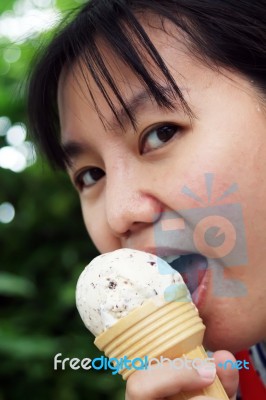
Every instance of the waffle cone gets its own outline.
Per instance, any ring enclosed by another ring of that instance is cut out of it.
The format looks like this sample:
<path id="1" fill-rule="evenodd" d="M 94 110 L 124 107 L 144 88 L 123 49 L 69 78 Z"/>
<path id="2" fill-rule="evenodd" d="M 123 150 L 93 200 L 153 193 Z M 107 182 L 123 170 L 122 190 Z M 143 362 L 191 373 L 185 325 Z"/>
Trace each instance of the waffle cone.
<path id="1" fill-rule="evenodd" d="M 185 357 L 190 360 L 209 358 L 202 345 L 205 328 L 194 304 L 188 301 L 182 301 L 166 302 L 155 298 L 148 300 L 140 307 L 130 312 L 126 317 L 122 318 L 116 323 L 97 337 L 94 342 L 97 347 L 104 352 L 107 357 L 111 358 L 122 359 L 125 355 L 129 361 L 138 358 L 144 360 L 146 355 L 150 361 L 153 358 L 160 359 L 161 356 L 172 360 L 176 358 Z M 226 394 L 217 375 L 215 381 L 209 386 L 198 391 L 183 392 L 171 397 L 171 400 L 185 400 L 197 395 L 203 395 L 213 397 L 219 399 L 228 399 Z M 119 371 L 125 381 L 135 370 L 134 368 L 128 369 L 125 367 Z"/>

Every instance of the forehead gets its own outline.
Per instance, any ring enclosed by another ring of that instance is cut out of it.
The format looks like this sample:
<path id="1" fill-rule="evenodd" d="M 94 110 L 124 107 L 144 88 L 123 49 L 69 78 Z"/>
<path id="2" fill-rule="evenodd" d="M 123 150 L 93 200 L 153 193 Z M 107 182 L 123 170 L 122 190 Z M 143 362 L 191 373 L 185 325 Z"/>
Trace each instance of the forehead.
<path id="1" fill-rule="evenodd" d="M 100 83 L 113 104 L 117 104 L 117 99 L 110 84 L 110 79 L 117 88 L 123 99 L 128 98 L 134 92 L 145 86 L 139 75 L 133 70 L 131 65 L 124 62 L 110 47 L 103 38 L 97 36 L 96 44 L 106 70 L 105 77 L 101 74 L 93 59 L 78 59 L 71 68 L 65 68 L 61 74 L 59 85 L 59 100 L 60 106 L 69 97 L 69 93 L 78 92 L 79 96 L 93 108 L 94 106 L 93 97 L 101 107 L 108 105 L 103 103 L 104 97 L 89 70 L 92 64 L 97 74 L 100 79 Z M 169 69 L 176 72 L 180 71 L 178 84 L 182 86 L 182 69 L 186 70 L 186 65 L 189 61 L 190 55 L 185 44 L 184 34 L 181 32 L 169 22 L 164 22 L 164 26 L 159 18 L 151 15 L 139 17 L 143 26 L 151 41 Z M 161 66 L 158 66 L 146 49 L 132 33 L 128 32 L 127 36 L 132 44 L 136 48 L 141 61 L 144 65 L 147 71 L 158 84 L 164 86 L 168 84 L 165 77 Z M 109 83 L 106 78 L 107 72 L 109 75 Z"/>

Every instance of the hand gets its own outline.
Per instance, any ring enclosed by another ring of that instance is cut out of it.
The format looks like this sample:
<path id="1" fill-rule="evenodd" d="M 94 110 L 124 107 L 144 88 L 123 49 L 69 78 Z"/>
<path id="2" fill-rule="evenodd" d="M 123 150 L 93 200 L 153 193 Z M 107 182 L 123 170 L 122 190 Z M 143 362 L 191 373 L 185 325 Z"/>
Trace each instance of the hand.
<path id="1" fill-rule="evenodd" d="M 126 394 L 126 400 L 162 400 L 179 393 L 183 391 L 188 391 L 200 389 L 210 385 L 214 381 L 215 375 L 211 374 L 212 370 L 209 369 L 210 373 L 208 377 L 206 374 L 200 375 L 196 369 L 187 369 L 185 368 L 178 370 L 171 368 L 166 362 L 165 367 L 143 371 L 137 371 L 132 374 L 127 381 Z M 217 370 L 217 374 L 230 400 L 235 400 L 238 384 L 238 370 L 229 368 L 225 370 L 218 367 Z M 213 356 L 216 364 L 229 360 L 236 361 L 233 355 L 227 351 L 216 351 Z M 214 400 L 213 398 L 202 396 L 192 397 L 191 400 Z"/>

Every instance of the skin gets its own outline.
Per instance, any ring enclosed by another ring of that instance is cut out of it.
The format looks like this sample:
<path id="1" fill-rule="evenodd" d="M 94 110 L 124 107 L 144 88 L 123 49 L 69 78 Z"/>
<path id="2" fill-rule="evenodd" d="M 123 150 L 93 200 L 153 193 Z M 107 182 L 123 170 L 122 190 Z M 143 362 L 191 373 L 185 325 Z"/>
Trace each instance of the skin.
<path id="1" fill-rule="evenodd" d="M 64 70 L 60 79 L 58 99 L 62 137 L 62 143 L 79 142 L 81 149 L 72 158 L 73 163 L 68 172 L 79 193 L 84 220 L 88 233 L 101 253 L 125 247 L 155 252 L 154 230 L 162 213 L 199 207 L 196 201 L 181 193 L 185 184 L 206 201 L 205 173 L 214 173 L 213 198 L 217 198 L 236 181 L 238 185 L 238 192 L 225 200 L 226 204 L 237 203 L 241 205 L 246 239 L 247 262 L 237 267 L 231 265 L 224 270 L 224 278 L 241 282 L 247 290 L 241 297 L 222 297 L 216 295 L 213 273 L 209 272 L 203 302 L 199 304 L 199 311 L 207 328 L 204 344 L 211 350 L 225 349 L 234 352 L 265 339 L 266 313 L 266 276 L 264 242 L 266 223 L 266 203 L 264 198 L 266 191 L 266 118 L 262 96 L 250 80 L 235 72 L 208 66 L 196 59 L 184 45 L 183 36 L 179 34 L 179 40 L 156 28 L 156 21 L 152 20 L 153 24 L 143 21 L 147 31 L 162 56 L 196 118 L 190 121 L 177 100 L 173 111 L 160 108 L 149 98 L 136 111 L 137 131 L 124 119 L 124 131 L 116 124 L 112 126 L 113 114 L 89 73 L 84 68 L 86 80 L 77 65 L 71 70 Z M 109 69 L 123 97 L 127 101 L 142 90 L 143 86 L 129 68 L 120 61 L 99 37 L 99 44 Z M 127 386 L 127 399 L 149 399 L 168 396 L 167 372 L 162 374 L 162 382 L 147 376 L 138 371 L 132 375 Z M 175 384 L 173 392 L 208 384 L 193 376 L 184 376 L 182 381 L 180 374 L 169 379 Z M 176 132 L 168 142 L 159 141 L 154 127 L 175 124 Z M 219 373 L 230 396 L 234 394 L 237 383 L 236 374 L 231 371 L 230 379 Z M 161 84 L 166 85 L 163 77 L 149 59 L 149 69 Z M 103 124 L 87 91 L 87 83 L 105 120 Z M 93 180 L 90 170 L 94 166 L 105 174 L 101 179 Z M 105 86 L 113 102 L 119 110 L 119 104 L 110 89 Z M 81 172 L 87 185 L 81 187 L 81 178 L 77 179 Z M 218 357 L 229 357 L 229 353 L 218 353 Z M 144 378 L 146 389 L 140 384 Z M 169 23 L 169 31 L 175 32 Z M 144 138 L 147 132 L 152 132 L 148 137 Z"/>

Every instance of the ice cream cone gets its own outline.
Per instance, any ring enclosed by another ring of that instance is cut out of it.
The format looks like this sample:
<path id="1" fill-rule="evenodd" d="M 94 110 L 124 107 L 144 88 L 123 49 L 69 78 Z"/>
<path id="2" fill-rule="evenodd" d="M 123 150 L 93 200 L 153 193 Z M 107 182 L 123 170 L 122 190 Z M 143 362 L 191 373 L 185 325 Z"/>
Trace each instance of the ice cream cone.
<path id="1" fill-rule="evenodd" d="M 132 311 L 125 317 L 122 318 L 112 326 L 97 337 L 94 342 L 97 347 L 104 352 L 107 357 L 112 358 L 121 359 L 125 356 L 129 359 L 139 358 L 143 360 L 146 355 L 150 361 L 153 358 L 160 359 L 161 356 L 173 360 L 177 358 L 184 357 L 189 360 L 209 358 L 202 345 L 205 328 L 194 304 L 188 301 L 177 301 L 167 302 L 160 298 L 155 297 L 144 302 L 143 305 Z M 182 392 L 170 398 L 173 400 L 185 400 L 197 395 L 203 395 L 213 397 L 219 399 L 228 399 L 223 387 L 217 376 L 216 377 L 214 383 L 207 387 L 198 391 Z M 119 371 L 123 378 L 126 379 L 135 371 L 134 367 L 130 369 L 124 368 Z"/>

